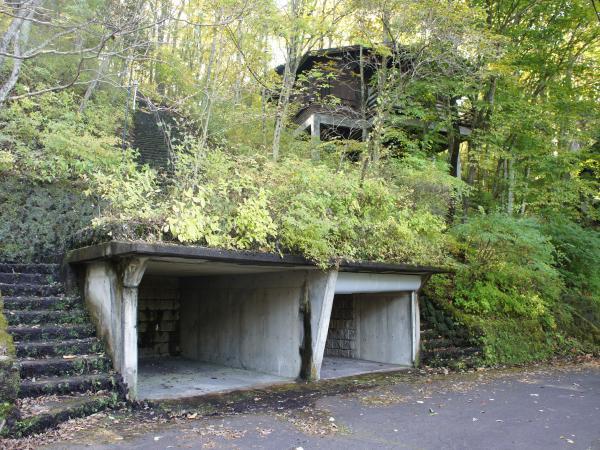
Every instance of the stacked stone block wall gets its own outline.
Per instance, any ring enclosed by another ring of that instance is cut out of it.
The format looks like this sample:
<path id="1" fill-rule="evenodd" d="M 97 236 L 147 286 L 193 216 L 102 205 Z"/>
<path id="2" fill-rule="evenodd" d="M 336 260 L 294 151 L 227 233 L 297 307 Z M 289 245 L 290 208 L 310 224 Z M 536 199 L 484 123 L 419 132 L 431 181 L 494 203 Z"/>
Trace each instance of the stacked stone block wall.
<path id="1" fill-rule="evenodd" d="M 325 356 L 352 358 L 356 358 L 356 321 L 353 295 L 336 295 L 334 299 L 325 350 Z"/>
<path id="2" fill-rule="evenodd" d="M 145 276 L 140 283 L 138 301 L 138 344 L 139 358 L 167 356 L 175 356 L 180 354 L 180 330 L 179 326 L 180 312 L 180 299 L 179 282 L 177 278 L 171 277 Z"/>

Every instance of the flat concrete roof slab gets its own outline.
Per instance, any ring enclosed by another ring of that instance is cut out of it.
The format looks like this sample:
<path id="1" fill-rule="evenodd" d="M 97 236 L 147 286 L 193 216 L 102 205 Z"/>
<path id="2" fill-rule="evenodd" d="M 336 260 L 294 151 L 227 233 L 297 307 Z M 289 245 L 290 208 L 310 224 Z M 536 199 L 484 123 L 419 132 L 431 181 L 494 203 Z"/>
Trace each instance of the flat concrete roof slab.
<path id="1" fill-rule="evenodd" d="M 232 368 L 178 357 L 160 357 L 140 360 L 138 364 L 138 399 L 143 400 L 160 400 L 195 397 L 209 394 L 261 387 L 293 381 L 292 379 L 248 370 Z"/>
<path id="2" fill-rule="evenodd" d="M 330 357 L 324 356 L 321 370 L 321 379 L 332 379 L 372 373 L 396 371 L 410 369 L 409 366 L 390 364 L 356 359 L 336 357 Z"/>
<path id="3" fill-rule="evenodd" d="M 241 272 L 240 266 L 247 265 L 247 271 L 260 272 L 259 267 L 318 269 L 315 262 L 301 256 L 295 255 L 211 248 L 198 246 L 173 244 L 169 243 L 151 243 L 135 241 L 129 242 L 112 241 L 69 250 L 66 256 L 66 262 L 71 264 L 84 263 L 109 259 L 117 259 L 135 256 L 149 258 L 151 266 L 155 265 L 156 271 L 165 269 L 165 263 L 187 263 L 187 270 L 192 273 L 197 271 L 191 268 L 190 263 L 194 262 L 201 266 L 208 262 L 215 263 L 223 263 L 220 270 L 231 273 Z M 341 272 L 398 273 L 421 275 L 449 272 L 448 270 L 432 267 L 370 261 L 351 261 L 343 260 L 337 261 L 331 260 L 331 266 L 336 267 Z M 198 270 L 210 273 L 218 273 L 208 267 Z M 224 264 L 238 266 L 225 269 Z"/>

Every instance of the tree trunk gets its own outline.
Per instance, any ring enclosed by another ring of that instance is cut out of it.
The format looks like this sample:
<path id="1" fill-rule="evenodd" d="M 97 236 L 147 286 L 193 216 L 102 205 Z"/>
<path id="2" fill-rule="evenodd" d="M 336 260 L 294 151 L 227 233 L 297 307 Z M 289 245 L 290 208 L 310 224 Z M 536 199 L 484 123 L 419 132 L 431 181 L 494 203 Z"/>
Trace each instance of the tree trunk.
<path id="1" fill-rule="evenodd" d="M 514 163 L 512 155 L 507 161 L 508 188 L 507 197 L 507 214 L 512 216 L 514 208 L 514 196 L 515 180 Z"/>
<path id="2" fill-rule="evenodd" d="M 103 58 L 103 59 L 98 70 L 97 74 L 92 81 L 88 86 L 81 102 L 79 109 L 79 113 L 83 113 L 86 107 L 88 102 L 95 90 L 99 82 L 102 77 L 107 71 L 109 66 L 110 58 L 107 56 Z"/>
<path id="3" fill-rule="evenodd" d="M 450 158 L 450 174 L 454 177 L 461 178 L 461 171 L 460 148 L 460 139 L 453 130 L 449 132 L 448 139 L 448 147 Z"/>
<path id="4" fill-rule="evenodd" d="M 297 65 L 295 61 L 290 61 L 289 57 L 285 64 L 283 84 L 278 101 L 275 119 L 275 126 L 273 138 L 272 153 L 273 160 L 278 160 L 280 147 L 281 136 L 288 109 L 291 92 L 295 79 L 296 67 L 291 67 Z"/>
<path id="5" fill-rule="evenodd" d="M 23 61 L 18 57 L 22 55 L 22 51 L 29 41 L 29 35 L 31 27 L 31 20 L 34 16 L 36 7 L 41 3 L 41 0 L 33 0 L 24 4 L 20 9 L 20 19 L 14 19 L 19 21 L 16 31 L 12 36 L 13 48 L 13 53 L 16 57 L 14 59 L 11 74 L 5 82 L 0 88 L 0 107 L 4 104 L 8 96 L 18 81 Z M 24 7 L 28 9 L 23 11 Z M 2 44 L 4 44 L 4 38 Z"/>
<path id="6" fill-rule="evenodd" d="M 362 45 L 360 47 L 359 59 L 360 58 L 359 64 L 360 70 L 360 91 L 362 131 L 361 140 L 366 143 L 368 137 L 367 107 L 368 95 L 364 71 L 364 49 Z"/>

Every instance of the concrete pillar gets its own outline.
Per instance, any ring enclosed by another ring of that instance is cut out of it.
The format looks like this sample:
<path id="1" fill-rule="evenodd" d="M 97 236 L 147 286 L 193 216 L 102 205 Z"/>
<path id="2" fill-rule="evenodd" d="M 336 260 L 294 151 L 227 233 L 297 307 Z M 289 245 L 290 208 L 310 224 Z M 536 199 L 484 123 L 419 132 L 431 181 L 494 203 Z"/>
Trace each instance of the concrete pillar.
<path id="1" fill-rule="evenodd" d="M 411 291 L 411 305 L 412 327 L 412 362 L 414 366 L 418 366 L 419 362 L 420 338 L 420 317 L 418 297 L 417 291 Z"/>
<path id="2" fill-rule="evenodd" d="M 320 374 L 328 331 L 336 284 L 338 273 L 336 269 L 328 272 L 316 272 L 310 274 L 308 286 L 308 294 L 310 314 L 310 326 L 311 338 L 310 340 L 312 352 L 308 362 L 309 366 L 304 368 L 304 377 L 312 380 L 316 380 L 320 379 Z"/>
<path id="3" fill-rule="evenodd" d="M 129 399 L 135 399 L 137 394 L 137 378 L 138 356 L 137 333 L 138 289 L 140 283 L 146 268 L 147 258 L 131 258 L 122 261 L 120 269 L 122 289 L 121 318 L 121 335 L 122 339 L 121 348 L 121 360 L 119 365 L 122 377 L 129 390 Z"/>

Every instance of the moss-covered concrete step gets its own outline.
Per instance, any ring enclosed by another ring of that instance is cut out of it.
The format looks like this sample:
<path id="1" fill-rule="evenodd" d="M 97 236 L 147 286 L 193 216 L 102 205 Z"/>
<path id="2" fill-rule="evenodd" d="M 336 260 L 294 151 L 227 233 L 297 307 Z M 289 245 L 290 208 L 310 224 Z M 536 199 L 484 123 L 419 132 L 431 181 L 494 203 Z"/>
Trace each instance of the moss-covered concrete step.
<path id="1" fill-rule="evenodd" d="M 19 392 L 19 398 L 36 397 L 43 395 L 64 394 L 69 394 L 77 392 L 96 392 L 104 390 L 108 390 L 112 391 L 117 390 L 118 385 L 118 381 L 115 375 L 107 373 L 91 374 L 67 377 L 42 377 L 35 380 L 22 380 Z"/>
<path id="2" fill-rule="evenodd" d="M 34 378 L 42 376 L 54 376 L 77 375 L 93 373 L 110 370 L 111 366 L 110 359 L 103 355 L 84 355 L 80 356 L 70 355 L 66 355 L 66 357 L 31 359 L 19 359 L 20 374 L 21 378 Z"/>
<path id="3" fill-rule="evenodd" d="M 81 323 L 83 324 L 63 325 L 29 325 L 9 326 L 7 330 L 12 336 L 15 342 L 22 342 L 46 340 L 69 339 L 78 339 L 87 338 L 95 336 L 95 328 L 89 323 Z"/>
<path id="4" fill-rule="evenodd" d="M 429 328 L 431 329 L 421 329 L 421 334 L 420 332 L 421 340 L 427 340 L 437 338 L 441 336 L 439 332 L 437 330 L 433 329 Z"/>
<path id="5" fill-rule="evenodd" d="M 34 358 L 45 357 L 50 357 L 67 355 L 88 354 L 103 352 L 103 346 L 100 340 L 94 337 L 88 337 L 90 338 L 59 340 L 27 341 L 15 343 L 16 356 L 21 358 L 26 357 Z"/>
<path id="6" fill-rule="evenodd" d="M 67 395 L 55 395 L 23 400 L 20 406 L 21 418 L 9 427 L 7 436 L 19 438 L 53 428 L 61 423 L 74 418 L 84 417 L 118 405 L 119 399 L 115 392 L 101 393 L 87 393 Z"/>
<path id="7" fill-rule="evenodd" d="M 31 273 L 9 272 L 0 272 L 0 283 L 9 284 L 16 284 L 20 283 L 31 284 L 38 284 L 51 283 L 56 281 L 54 276 L 50 274 Z"/>
<path id="8" fill-rule="evenodd" d="M 0 273 L 31 273 L 58 275 L 60 268 L 58 264 L 29 263 L 28 263 L 0 263 Z"/>
<path id="9" fill-rule="evenodd" d="M 423 360 L 438 359 L 455 359 L 463 357 L 475 355 L 479 353 L 480 349 L 477 347 L 449 347 L 445 348 L 439 348 L 432 350 L 426 350 L 421 353 L 421 357 Z"/>
<path id="10" fill-rule="evenodd" d="M 70 296 L 54 296 L 46 297 L 26 296 L 22 297 L 9 296 L 3 297 L 5 310 L 67 310 L 83 306 L 83 301 L 80 297 Z"/>
<path id="11" fill-rule="evenodd" d="M 5 311 L 6 318 L 9 325 L 21 325 L 64 324 L 72 324 L 85 323 L 88 319 L 87 313 L 81 308 L 64 311 L 48 310 L 13 310 Z"/>
<path id="12" fill-rule="evenodd" d="M 434 350 L 438 348 L 457 347 L 468 347 L 470 344 L 468 340 L 463 338 L 436 337 L 424 340 L 420 340 L 424 348 L 430 350 Z"/>
<path id="13" fill-rule="evenodd" d="M 28 283 L 24 284 L 14 284 L 0 283 L 0 293 L 4 296 L 52 296 L 64 293 L 64 286 L 61 284 L 32 284 Z"/>

